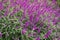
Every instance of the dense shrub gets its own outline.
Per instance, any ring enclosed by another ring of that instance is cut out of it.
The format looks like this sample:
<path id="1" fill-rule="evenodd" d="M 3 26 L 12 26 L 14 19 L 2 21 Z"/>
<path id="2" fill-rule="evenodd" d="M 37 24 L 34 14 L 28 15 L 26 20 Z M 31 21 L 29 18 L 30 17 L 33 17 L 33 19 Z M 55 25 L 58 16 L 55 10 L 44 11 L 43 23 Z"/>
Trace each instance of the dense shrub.
<path id="1" fill-rule="evenodd" d="M 55 37 L 57 37 L 57 40 L 59 39 L 59 34 L 58 37 L 56 36 L 57 34 L 58 29 L 57 31 L 58 28 L 60 31 L 59 26 L 60 28 L 60 8 L 58 2 L 54 0 L 50 1 L 52 0 L 1 0 L 0 3 L 0 40 L 46 40 L 44 39 L 49 40 L 54 40 Z"/>

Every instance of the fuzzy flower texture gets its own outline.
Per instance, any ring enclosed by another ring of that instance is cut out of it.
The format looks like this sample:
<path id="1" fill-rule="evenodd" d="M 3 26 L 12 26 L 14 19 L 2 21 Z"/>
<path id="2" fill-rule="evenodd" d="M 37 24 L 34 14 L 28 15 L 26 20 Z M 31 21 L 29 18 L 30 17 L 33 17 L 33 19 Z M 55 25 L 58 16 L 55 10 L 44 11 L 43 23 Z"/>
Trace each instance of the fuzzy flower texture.
<path id="1" fill-rule="evenodd" d="M 0 38 L 3 40 L 16 40 L 14 39 L 19 40 L 44 40 L 44 39 L 48 40 L 52 40 L 54 38 L 55 34 L 57 35 L 56 32 L 57 34 L 57 29 L 59 29 L 60 27 L 60 7 L 58 5 L 56 0 L 1 0 L 0 3 Z M 59 36 L 58 37 L 59 39 Z"/>

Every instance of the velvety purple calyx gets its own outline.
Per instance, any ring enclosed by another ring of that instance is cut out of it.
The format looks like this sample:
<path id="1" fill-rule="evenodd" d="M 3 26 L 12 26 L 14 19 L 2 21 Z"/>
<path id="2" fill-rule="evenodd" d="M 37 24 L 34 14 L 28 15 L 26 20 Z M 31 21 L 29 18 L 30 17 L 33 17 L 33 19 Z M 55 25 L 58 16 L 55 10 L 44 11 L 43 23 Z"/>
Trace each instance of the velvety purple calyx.
<path id="1" fill-rule="evenodd" d="M 3 0 L 4 4 L 5 3 L 9 0 Z"/>
<path id="2" fill-rule="evenodd" d="M 58 22 L 58 19 L 54 18 L 52 21 L 55 26 Z"/>
<path id="3" fill-rule="evenodd" d="M 52 32 L 52 30 L 50 30 L 43 36 L 46 38 L 48 38 Z"/>
<path id="4" fill-rule="evenodd" d="M 9 10 L 7 8 L 5 12 L 4 11 L 4 16 L 7 16 L 9 14 Z"/>
<path id="5" fill-rule="evenodd" d="M 22 34 L 26 34 L 27 30 L 24 28 L 23 30 L 22 28 L 22 32 L 21 30 Z"/>
<path id="6" fill-rule="evenodd" d="M 37 15 L 34 19 L 36 20 L 34 20 L 35 22 L 35 23 L 39 21 L 40 19 Z"/>
<path id="7" fill-rule="evenodd" d="M 0 31 L 0 37 L 2 37 L 2 33 Z"/>
<path id="8" fill-rule="evenodd" d="M 40 29 L 39 27 L 37 30 L 37 31 L 39 34 L 41 30 Z"/>
<path id="9" fill-rule="evenodd" d="M 18 9 L 14 9 L 12 13 L 9 14 L 12 16 L 18 12 Z"/>
<path id="10" fill-rule="evenodd" d="M 9 14 L 9 10 L 10 6 L 7 6 L 5 12 L 4 11 L 4 16 L 7 16 Z"/>
<path id="11" fill-rule="evenodd" d="M 40 24 L 40 27 L 44 26 L 44 23 L 42 21 Z"/>
<path id="12" fill-rule="evenodd" d="M 10 0 L 10 4 L 13 8 L 14 7 L 17 5 L 16 0 L 12 0 L 14 1 Z"/>
<path id="13" fill-rule="evenodd" d="M 25 22 L 24 26 L 27 27 L 28 27 L 30 23 L 28 22 L 29 21 Z"/>
<path id="14" fill-rule="evenodd" d="M 36 26 L 35 26 L 31 29 L 34 30 L 36 30 L 39 34 L 40 32 L 40 28 Z"/>
<path id="15" fill-rule="evenodd" d="M 34 18 L 34 16 L 32 14 L 30 17 L 29 15 L 29 20 L 32 22 Z"/>
<path id="16" fill-rule="evenodd" d="M 39 28 L 35 26 L 31 29 L 34 30 L 38 29 Z"/>
<path id="17" fill-rule="evenodd" d="M 2 2 L 0 2 L 0 10 L 3 10 L 4 7 Z"/>
<path id="18" fill-rule="evenodd" d="M 0 19 L 1 18 L 4 16 L 0 15 Z"/>
<path id="19" fill-rule="evenodd" d="M 40 40 L 40 37 L 36 37 L 36 39 L 34 40 Z"/>

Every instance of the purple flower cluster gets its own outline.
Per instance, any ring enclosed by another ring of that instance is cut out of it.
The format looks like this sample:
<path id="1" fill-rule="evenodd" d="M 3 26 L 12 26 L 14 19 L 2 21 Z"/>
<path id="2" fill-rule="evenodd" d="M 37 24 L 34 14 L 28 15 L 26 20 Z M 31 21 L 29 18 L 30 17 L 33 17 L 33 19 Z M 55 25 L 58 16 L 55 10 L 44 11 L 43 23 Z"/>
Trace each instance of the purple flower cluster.
<path id="1" fill-rule="evenodd" d="M 3 2 L 0 2 L 0 10 L 5 10 L 5 12 L 4 12 L 4 17 L 7 17 L 9 14 L 10 16 L 15 16 L 16 18 L 18 18 L 19 22 L 20 22 L 20 27 L 22 27 L 22 34 L 26 34 L 26 32 L 28 32 L 30 30 L 31 31 L 30 34 L 36 32 L 37 34 L 36 35 L 37 35 L 37 37 L 36 40 L 40 40 L 40 37 L 39 36 L 41 32 L 41 30 L 43 30 L 44 29 L 44 31 L 47 31 L 47 33 L 44 36 L 43 38 L 45 37 L 45 38 L 48 38 L 49 36 L 52 33 L 53 30 L 50 30 L 52 28 L 52 29 L 55 29 L 53 27 L 50 26 L 54 26 L 54 25 L 57 25 L 58 22 L 60 22 L 60 19 L 59 19 L 60 18 L 60 8 L 57 5 L 55 5 L 56 3 L 54 0 L 52 4 L 52 1 L 49 1 L 49 0 L 34 0 L 32 1 L 32 0 L 13 0 L 14 1 L 10 0 L 7 2 L 7 0 L 4 0 Z M 22 14 L 21 17 L 20 16 L 18 17 L 18 16 L 15 16 L 15 14 L 17 14 L 19 11 L 22 11 Z M 44 25 L 46 25 L 46 27 L 44 28 Z M 50 28 L 46 29 L 47 28 L 47 26 Z M 49 2 L 51 2 L 50 4 Z M 5 4 L 3 4 L 4 2 Z M 4 5 L 6 5 L 5 7 Z M 9 10 L 12 9 L 12 10 Z M 34 31 L 32 32 L 32 31 Z M 0 34 L 2 34 L 0 33 Z M 29 33 L 28 34 L 29 35 Z M 8 3 L 8 4 L 7 4 Z M 6 4 L 7 4 L 7 5 Z M 45 30 L 46 29 L 46 30 Z M 48 30 L 48 31 L 47 30 Z M 1 35 L 0 36 L 1 36 Z"/>

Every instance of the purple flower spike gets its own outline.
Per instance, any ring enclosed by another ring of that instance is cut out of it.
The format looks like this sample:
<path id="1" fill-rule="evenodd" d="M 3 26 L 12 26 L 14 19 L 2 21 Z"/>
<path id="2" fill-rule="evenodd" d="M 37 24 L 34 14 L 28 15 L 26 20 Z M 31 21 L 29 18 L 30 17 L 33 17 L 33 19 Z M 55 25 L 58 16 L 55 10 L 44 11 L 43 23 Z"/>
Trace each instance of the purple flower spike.
<path id="1" fill-rule="evenodd" d="M 48 38 L 52 32 L 52 30 L 50 30 L 43 36 L 46 38 Z"/>
<path id="2" fill-rule="evenodd" d="M 38 16 L 37 15 L 34 19 L 34 23 L 38 22 L 40 20 Z"/>
<path id="3" fill-rule="evenodd" d="M 44 24 L 42 21 L 40 24 L 40 26 L 41 28 Z"/>
<path id="4" fill-rule="evenodd" d="M 24 34 L 28 31 L 26 29 L 22 29 L 22 34 Z"/>
<path id="5" fill-rule="evenodd" d="M 25 25 L 25 27 L 29 26 L 29 22 L 26 22 Z"/>
<path id="6" fill-rule="evenodd" d="M 9 12 L 7 11 L 5 11 L 4 16 L 7 16 Z"/>
<path id="7" fill-rule="evenodd" d="M 34 17 L 32 14 L 29 18 L 29 19 L 32 23 Z"/>
<path id="8" fill-rule="evenodd" d="M 3 10 L 4 7 L 2 2 L 0 2 L 0 10 Z"/>
<path id="9" fill-rule="evenodd" d="M 40 40 L 40 37 L 38 37 L 34 40 Z"/>
<path id="10" fill-rule="evenodd" d="M 34 30 L 38 29 L 35 25 L 32 30 Z"/>
<path id="11" fill-rule="evenodd" d="M 40 28 L 38 28 L 37 32 L 40 33 Z"/>

